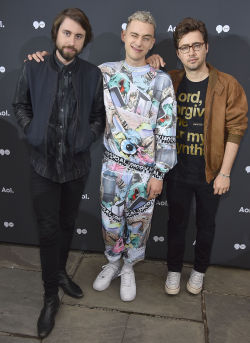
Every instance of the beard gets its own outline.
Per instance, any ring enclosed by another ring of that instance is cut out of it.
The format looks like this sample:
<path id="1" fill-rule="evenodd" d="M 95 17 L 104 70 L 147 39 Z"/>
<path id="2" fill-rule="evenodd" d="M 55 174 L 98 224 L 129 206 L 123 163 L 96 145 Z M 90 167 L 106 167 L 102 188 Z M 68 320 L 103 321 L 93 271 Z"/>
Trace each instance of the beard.
<path id="1" fill-rule="evenodd" d="M 57 49 L 60 54 L 65 60 L 69 62 L 70 61 L 74 59 L 75 57 L 75 56 L 79 55 L 81 51 L 77 51 L 74 47 L 70 46 L 66 46 L 58 47 L 57 45 Z M 71 53 L 70 51 L 65 51 L 64 49 L 66 48 L 70 48 L 72 49 Z"/>

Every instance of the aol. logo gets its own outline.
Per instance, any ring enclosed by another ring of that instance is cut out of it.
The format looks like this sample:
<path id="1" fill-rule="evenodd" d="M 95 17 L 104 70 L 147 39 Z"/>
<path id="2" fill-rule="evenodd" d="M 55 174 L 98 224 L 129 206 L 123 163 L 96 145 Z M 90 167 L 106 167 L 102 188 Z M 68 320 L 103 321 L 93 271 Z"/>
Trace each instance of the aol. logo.
<path id="1" fill-rule="evenodd" d="M 163 206 L 168 206 L 167 200 L 163 201 L 157 200 L 156 203 L 156 205 Z"/>
<path id="2" fill-rule="evenodd" d="M 33 23 L 33 27 L 36 29 L 41 28 L 42 30 L 45 26 L 45 22 L 43 21 L 37 22 L 39 21 L 34 21 Z"/>
<path id="3" fill-rule="evenodd" d="M 9 156 L 10 154 L 10 150 L 8 149 L 0 149 L 0 155 L 3 155 L 1 156 L 5 155 Z"/>
<path id="4" fill-rule="evenodd" d="M 9 222 L 5 221 L 3 225 L 4 225 L 5 228 L 9 228 L 7 227 L 13 228 L 14 227 L 14 223 L 13 222 Z"/>
<path id="5" fill-rule="evenodd" d="M 153 239 L 155 242 L 164 242 L 164 237 L 163 236 L 159 236 L 158 238 L 158 236 L 154 236 Z"/>
<path id="6" fill-rule="evenodd" d="M 234 249 L 237 250 L 241 249 L 242 250 L 246 249 L 246 245 L 245 244 L 241 244 L 238 243 L 234 244 Z"/>
<path id="7" fill-rule="evenodd" d="M 87 193 L 86 194 L 82 194 L 82 200 L 89 200 L 90 199 Z"/>
<path id="8" fill-rule="evenodd" d="M 85 229 L 77 228 L 76 231 L 78 235 L 82 235 L 80 234 L 86 235 L 87 233 L 87 229 Z"/>
<path id="9" fill-rule="evenodd" d="M 249 175 L 250 171 L 250 166 L 246 166 L 245 170 Z"/>
<path id="10" fill-rule="evenodd" d="M 7 188 L 3 187 L 2 189 L 2 193 L 5 193 L 14 194 L 14 190 L 11 188 Z"/>
<path id="11" fill-rule="evenodd" d="M 0 66 L 0 73 L 5 73 L 6 70 L 4 66 Z"/>
<path id="12" fill-rule="evenodd" d="M 174 32 L 176 28 L 176 26 L 174 26 L 170 25 L 168 28 L 167 32 Z"/>
<path id="13" fill-rule="evenodd" d="M 0 28 L 4 28 L 5 27 L 2 20 L 0 22 Z"/>
<path id="14" fill-rule="evenodd" d="M 250 213 L 250 208 L 247 208 L 241 207 L 239 211 L 239 212 L 244 213 Z"/>
<path id="15" fill-rule="evenodd" d="M 0 111 L 0 116 L 10 116 L 10 113 L 9 115 L 7 108 L 6 110 Z"/>
<path id="16" fill-rule="evenodd" d="M 221 32 L 225 32 L 225 33 L 229 32 L 230 28 L 230 26 L 228 25 L 223 25 L 225 26 L 219 25 L 217 25 L 216 30 L 219 35 Z"/>

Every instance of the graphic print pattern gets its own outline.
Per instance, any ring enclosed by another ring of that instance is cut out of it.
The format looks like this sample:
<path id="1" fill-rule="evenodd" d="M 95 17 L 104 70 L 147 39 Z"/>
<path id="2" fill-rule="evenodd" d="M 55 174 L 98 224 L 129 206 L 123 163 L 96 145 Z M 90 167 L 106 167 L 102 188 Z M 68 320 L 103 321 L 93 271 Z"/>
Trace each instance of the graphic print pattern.
<path id="1" fill-rule="evenodd" d="M 147 201 L 147 183 L 152 176 L 159 179 L 163 178 L 166 172 L 176 164 L 176 144 L 175 140 L 176 122 L 176 104 L 174 92 L 169 76 L 163 72 L 147 66 L 132 68 L 122 61 L 106 63 L 100 66 L 104 80 L 104 98 L 107 116 L 104 143 L 106 150 L 102 171 L 101 187 L 103 232 L 106 249 L 106 255 L 109 260 L 118 260 L 122 253 L 131 263 L 144 258 L 146 241 L 149 233 L 154 204 L 154 200 Z"/>

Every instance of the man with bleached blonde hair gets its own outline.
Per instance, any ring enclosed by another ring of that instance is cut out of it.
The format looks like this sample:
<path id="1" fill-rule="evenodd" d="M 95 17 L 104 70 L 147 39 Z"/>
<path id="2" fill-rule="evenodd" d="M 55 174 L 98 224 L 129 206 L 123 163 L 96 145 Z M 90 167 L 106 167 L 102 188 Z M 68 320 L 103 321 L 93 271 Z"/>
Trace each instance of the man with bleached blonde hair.
<path id="1" fill-rule="evenodd" d="M 120 296 L 123 301 L 132 301 L 136 295 L 136 286 L 133 265 L 144 258 L 147 238 L 149 234 L 155 199 L 161 193 L 164 175 L 176 164 L 175 136 L 176 118 L 176 107 L 174 91 L 170 77 L 165 73 L 149 66 L 144 58 L 155 43 L 155 21 L 151 13 L 143 11 L 137 11 L 129 17 L 126 29 L 122 32 L 121 37 L 125 47 L 126 56 L 124 61 L 105 63 L 99 66 L 103 74 L 104 86 L 104 101 L 106 110 L 107 122 L 104 138 L 105 151 L 102 169 L 101 184 L 101 200 L 103 233 L 105 245 L 105 255 L 108 261 L 92 285 L 95 290 L 102 291 L 106 289 L 114 278 L 120 275 L 121 279 Z M 125 263 L 121 267 L 121 257 Z"/>

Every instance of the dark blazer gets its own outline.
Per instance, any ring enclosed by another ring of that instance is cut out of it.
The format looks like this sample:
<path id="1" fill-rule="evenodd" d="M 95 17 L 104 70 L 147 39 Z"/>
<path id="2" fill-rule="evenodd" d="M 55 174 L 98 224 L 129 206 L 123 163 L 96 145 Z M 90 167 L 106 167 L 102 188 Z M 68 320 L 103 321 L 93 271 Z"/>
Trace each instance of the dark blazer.
<path id="1" fill-rule="evenodd" d="M 30 145 L 34 147 L 41 153 L 45 153 L 47 138 L 47 129 L 57 90 L 57 82 L 59 69 L 55 62 L 53 54 L 45 57 L 45 61 L 40 63 L 33 61 L 29 61 L 24 64 L 19 78 L 13 103 L 15 115 L 19 124 L 24 130 Z M 77 117 L 75 135 L 72 148 L 73 153 L 86 152 L 89 148 L 91 143 L 104 131 L 105 123 L 105 110 L 103 100 L 103 87 L 102 74 L 98 67 L 76 57 L 76 62 L 73 70 L 72 81 L 77 101 Z"/>

